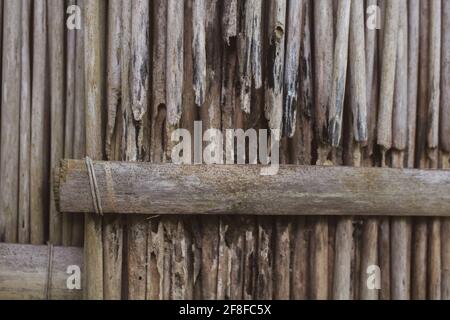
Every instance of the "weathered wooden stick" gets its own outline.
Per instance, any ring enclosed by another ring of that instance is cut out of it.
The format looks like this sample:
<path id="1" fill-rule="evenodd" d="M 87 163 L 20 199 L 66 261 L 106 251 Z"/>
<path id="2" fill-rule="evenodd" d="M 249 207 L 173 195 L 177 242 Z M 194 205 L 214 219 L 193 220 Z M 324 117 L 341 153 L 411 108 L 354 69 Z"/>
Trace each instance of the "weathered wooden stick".
<path id="1" fill-rule="evenodd" d="M 440 98 L 440 91 L 441 51 L 441 9 L 442 5 L 441 0 L 430 1 L 430 12 L 429 59 L 429 78 L 428 83 L 429 89 L 428 94 L 427 141 L 427 145 L 429 152 L 437 154 L 433 151 L 438 147 L 439 141 L 439 120 Z M 431 162 L 434 162 L 433 167 L 437 167 L 437 160 L 434 156 Z"/>
<path id="2" fill-rule="evenodd" d="M 240 220 L 232 219 L 228 217 L 220 217 L 219 222 L 219 236 L 217 290 L 217 299 L 243 299 L 244 265 L 243 267 L 244 255 L 244 238 L 245 234 L 244 227 Z M 237 76 L 236 67 L 236 39 L 227 33 L 233 34 L 234 30 L 229 30 L 225 32 L 223 41 L 227 44 L 224 48 L 222 59 L 221 115 L 222 127 L 223 130 L 243 127 L 241 115 L 243 113 L 237 103 L 235 85 L 235 81 Z M 269 263 L 268 247 L 271 243 L 267 236 L 268 231 L 265 225 L 258 223 L 256 232 L 259 233 L 254 237 L 260 247 L 260 251 L 255 258 L 261 271 L 257 276 L 257 289 L 255 289 L 255 296 L 270 299 L 272 296 L 272 287 L 267 287 L 268 282 L 272 286 L 271 278 L 272 273 L 267 271 L 267 267 Z M 222 26 L 228 28 L 233 28 L 231 20 L 236 19 L 234 9 L 229 7 L 237 5 L 236 1 L 229 1 L 224 4 L 224 9 L 230 16 L 224 18 Z M 224 150 L 229 150 L 229 154 L 225 154 L 226 157 L 234 158 L 234 146 L 231 150 L 231 142 L 227 141 Z"/>
<path id="3" fill-rule="evenodd" d="M 391 295 L 391 299 L 398 300 L 410 300 L 410 286 L 411 266 L 410 262 L 411 254 L 411 223 L 409 218 L 405 217 L 396 217 L 391 220 L 391 234 L 390 238 L 391 244 Z M 398 151 L 394 150 L 392 156 L 393 166 L 399 168 L 403 167 L 404 155 L 403 151 Z M 404 14 L 403 10 L 401 14 Z"/>
<path id="4" fill-rule="evenodd" d="M 441 0 L 438 0 L 430 2 L 430 13 L 429 64 L 429 86 L 427 128 L 427 152 L 429 160 L 429 167 L 435 169 L 438 167 L 439 124 L 440 102 L 441 58 L 441 13 L 442 4 Z M 428 251 L 429 249 L 428 260 L 429 275 L 428 282 L 428 299 L 437 300 L 441 299 L 441 235 L 441 222 L 439 218 L 430 219 L 428 227 L 429 236 L 428 241 Z"/>
<path id="5" fill-rule="evenodd" d="M 427 133 L 427 112 L 428 80 L 429 76 L 428 72 L 429 32 L 429 1 L 420 1 L 420 6 L 419 10 L 420 14 L 419 35 L 419 79 L 417 114 L 416 143 L 416 156 L 415 163 L 416 167 L 427 168 L 426 145 Z M 427 223 L 426 219 L 414 219 L 412 247 L 412 257 L 411 298 L 415 300 L 421 300 L 426 299 L 427 291 Z"/>
<path id="6" fill-rule="evenodd" d="M 163 162 L 165 158 L 164 142 L 165 138 L 164 128 L 166 124 L 166 56 L 167 22 L 167 1 L 161 0 L 153 1 L 152 11 L 155 15 L 151 22 L 152 40 L 152 89 L 151 141 L 150 148 L 150 161 L 157 163 Z M 147 257 L 148 261 L 147 274 L 147 288 L 146 299 L 163 299 L 165 294 L 164 283 L 167 282 L 164 271 L 164 228 L 159 219 L 155 218 L 148 221 L 147 242 Z M 192 60 L 190 56 L 188 60 Z M 170 268 L 167 273 L 170 273 Z"/>
<path id="7" fill-rule="evenodd" d="M 440 133 L 440 148 L 446 153 L 450 152 L 450 72 L 450 34 L 447 32 L 443 32 L 442 36 L 441 79 L 441 102 Z M 442 30 L 449 30 L 450 26 L 450 3 L 446 1 L 442 1 Z"/>
<path id="8" fill-rule="evenodd" d="M 103 29 L 102 3 L 92 0 L 84 0 L 84 24 L 85 74 L 85 93 L 86 97 L 85 112 L 86 138 L 86 154 L 94 159 L 103 159 L 102 132 L 102 107 L 103 70 L 101 61 L 102 45 L 101 33 Z M 103 289 L 103 252 L 102 229 L 102 217 L 92 214 L 86 214 L 85 220 L 84 257 L 85 264 L 86 286 L 84 292 L 84 297 L 90 300 L 104 298 Z M 94 207 L 90 212 L 95 212 Z"/>
<path id="9" fill-rule="evenodd" d="M 430 10 L 430 1 L 420 1 L 419 34 L 419 78 L 417 114 L 416 143 L 416 166 L 424 168 L 428 166 L 427 163 L 428 159 L 426 154 L 428 122 L 429 87 L 428 82 L 430 77 L 429 70 L 430 27 L 430 18 L 429 14 Z"/>
<path id="10" fill-rule="evenodd" d="M 285 50 L 286 16 L 286 1 L 273 0 L 270 1 L 269 34 L 269 49 L 267 65 L 268 73 L 265 85 L 266 94 L 265 101 L 265 114 L 266 118 L 269 122 L 269 129 L 277 129 L 281 131 L 283 114 L 283 78 Z"/>
<path id="11" fill-rule="evenodd" d="M 336 34 L 334 54 L 333 76 L 330 100 L 329 119 L 329 132 L 332 146 L 336 147 L 339 146 L 341 137 L 344 103 L 344 98 L 346 83 L 349 34 L 349 30 L 351 6 L 351 1 L 347 0 L 339 2 L 336 25 Z"/>
<path id="12" fill-rule="evenodd" d="M 64 3 L 60 1 L 47 5 L 49 28 L 48 41 L 49 39 L 49 56 L 50 78 L 50 97 L 51 119 L 51 136 L 50 169 L 55 167 L 64 154 L 64 116 L 65 112 L 64 87 L 64 68 L 63 64 L 64 60 Z M 50 193 L 50 206 L 49 237 L 51 243 L 59 246 L 62 242 L 62 217 L 55 208 L 52 193 Z M 52 188 L 52 181 L 49 186 Z"/>
<path id="13" fill-rule="evenodd" d="M 66 62 L 64 67 L 66 72 L 65 93 L 65 105 L 64 128 L 64 158 L 77 158 L 73 156 L 74 146 L 74 128 L 75 122 L 74 120 L 76 100 L 76 30 L 67 29 L 65 33 L 66 37 L 66 47 L 65 54 Z M 62 218 L 62 233 L 61 242 L 63 246 L 70 246 L 72 243 L 73 221 L 73 215 L 64 214 Z M 76 0 L 71 0 L 66 3 L 70 6 L 76 5 Z"/>
<path id="14" fill-rule="evenodd" d="M 106 154 L 108 159 L 113 159 L 112 143 L 114 130 L 116 125 L 116 118 L 119 106 L 121 90 L 120 91 L 121 83 L 121 27 L 122 1 L 114 0 L 109 2 L 108 11 L 107 56 L 107 84 L 106 91 L 107 115 L 107 127 L 105 141 Z"/>
<path id="15" fill-rule="evenodd" d="M 34 2 L 33 13 L 33 44 L 32 99 L 31 131 L 30 196 L 30 212 L 32 212 L 30 219 L 30 239 L 32 244 L 43 244 L 45 240 L 46 224 L 46 200 L 48 196 L 48 187 L 45 183 L 45 177 L 49 175 L 48 166 L 49 159 L 46 151 L 49 147 L 48 134 L 49 115 L 50 111 L 48 107 L 46 95 L 47 63 L 41 59 L 46 56 L 47 50 L 47 27 L 46 0 L 38 0 Z"/>
<path id="16" fill-rule="evenodd" d="M 450 299 L 450 219 L 444 218 L 441 223 L 442 224 L 441 231 L 441 241 L 442 251 L 441 264 L 442 268 L 441 281 L 441 299 L 446 300 Z M 449 153 L 443 152 L 441 154 L 441 168 L 446 169 L 450 168 L 450 163 L 449 161 L 450 157 Z M 449 6 L 445 4 L 445 0 L 443 4 L 444 13 L 443 18 L 448 19 L 448 13 L 449 12 L 445 13 Z M 445 116 L 442 113 L 441 116 Z"/>
<path id="17" fill-rule="evenodd" d="M 333 299 L 338 300 L 349 300 L 350 298 L 351 275 L 352 247 L 353 222 L 351 218 L 346 218 L 346 217 L 338 220 L 336 228 L 335 253 L 333 287 Z"/>
<path id="18" fill-rule="evenodd" d="M 173 240 L 174 248 L 172 255 L 174 261 L 172 269 L 172 281 L 174 284 L 173 288 L 174 292 L 173 298 L 178 300 L 183 299 L 194 299 L 194 289 L 198 275 L 198 270 L 194 270 L 194 251 L 197 255 L 200 250 L 197 243 L 195 241 L 200 233 L 198 225 L 198 219 L 192 219 L 181 217 L 175 220 L 176 224 Z M 197 118 L 198 112 L 195 102 L 195 93 L 192 89 L 193 85 L 193 75 L 192 44 L 193 31 L 192 14 L 192 0 L 185 2 L 184 35 L 184 50 L 185 54 L 184 61 L 183 104 L 183 111 L 181 121 L 181 127 L 189 130 L 191 136 L 194 135 L 194 122 Z"/>
<path id="19" fill-rule="evenodd" d="M 366 72 L 366 77 L 367 121 L 368 140 L 365 148 L 362 149 L 363 153 L 363 166 L 372 166 L 373 163 L 372 158 L 376 137 L 378 84 L 377 83 L 378 78 L 377 59 L 377 38 L 378 30 L 369 28 L 366 26 L 365 30 Z M 378 228 L 379 222 L 377 218 L 368 218 L 364 220 L 361 238 L 361 258 L 360 274 L 359 299 L 364 300 L 377 300 L 379 296 L 379 290 L 374 290 L 368 287 L 367 282 L 369 274 L 367 272 L 369 267 L 373 265 L 378 265 Z M 371 6 L 377 6 L 372 8 L 378 8 L 378 0 L 370 0 L 365 2 L 367 10 Z M 380 22 L 380 17 L 375 15 L 375 28 Z M 366 21 L 370 14 L 375 13 L 366 11 Z"/>
<path id="20" fill-rule="evenodd" d="M 290 137 L 294 136 L 296 125 L 297 100 L 299 84 L 299 72 L 300 54 L 301 40 L 303 24 L 303 20 L 305 4 L 303 0 L 291 0 L 287 6 L 288 10 L 286 20 L 287 24 L 286 41 L 286 55 L 284 63 L 284 96 L 283 119 L 283 132 L 285 136 Z"/>
<path id="21" fill-rule="evenodd" d="M 83 267 L 83 252 L 82 248 L 70 247 L 56 247 L 29 245 L 8 244 L 2 243 L 0 246 L 0 300 L 80 300 L 82 296 L 81 286 L 77 289 L 76 285 L 82 283 L 83 274 L 79 272 Z"/>
<path id="22" fill-rule="evenodd" d="M 130 66 L 129 75 L 123 74 L 124 87 L 126 79 L 132 79 L 129 83 L 131 93 L 130 106 L 125 112 L 133 116 L 133 121 L 129 121 L 126 125 L 126 131 L 136 131 L 135 140 L 128 139 L 125 158 L 134 161 L 143 161 L 145 150 L 148 149 L 145 144 L 143 135 L 146 121 L 148 107 L 149 77 L 149 63 L 148 59 L 149 47 L 149 1 L 130 1 L 130 15 L 127 16 L 129 27 L 126 34 L 130 37 L 130 57 L 133 57 Z M 148 225 L 143 217 L 130 217 L 127 231 L 128 237 L 127 246 L 128 286 L 128 299 L 133 300 L 145 300 L 146 296 L 147 266 L 146 268 L 147 238 L 147 233 Z M 174 86 L 175 90 L 179 89 Z M 169 90 L 168 86 L 165 90 Z"/>
<path id="23" fill-rule="evenodd" d="M 123 122 L 121 122 L 121 94 L 122 76 L 121 72 L 122 44 L 122 7 L 122 1 L 113 0 L 109 2 L 108 9 L 108 23 L 107 27 L 108 33 L 106 64 L 107 79 L 106 88 L 107 120 L 105 143 L 106 154 L 108 159 L 113 159 L 120 160 L 122 148 L 116 148 L 122 141 L 127 130 L 122 130 Z M 104 218 L 103 223 L 103 233 L 102 237 L 103 245 L 103 260 L 104 264 L 103 277 L 104 300 L 119 300 L 122 296 L 122 275 L 123 225 L 120 217 L 112 216 Z M 124 80 L 128 82 L 129 77 Z M 137 16 L 136 20 L 140 22 Z"/>
<path id="24" fill-rule="evenodd" d="M 222 31 L 224 43 L 230 44 L 230 38 L 233 38 L 237 36 L 238 21 L 237 16 L 238 5 L 237 4 L 237 0 L 224 0 L 223 3 Z"/>
<path id="25" fill-rule="evenodd" d="M 76 31 L 76 53 L 75 62 L 76 66 L 75 77 L 75 99 L 74 122 L 73 145 L 73 157 L 76 159 L 83 159 L 86 155 L 86 145 L 85 114 L 85 98 L 84 94 L 85 90 L 84 81 L 84 28 Z M 72 217 L 72 245 L 77 246 L 82 246 L 84 237 L 84 217 L 81 215 Z M 83 13 L 83 0 L 77 0 L 77 4 Z"/>
<path id="26" fill-rule="evenodd" d="M 19 149 L 19 184 L 18 207 L 18 243 L 30 243 L 30 165 L 31 119 L 31 64 L 30 35 L 31 4 L 29 0 L 22 0 L 22 17 L 21 62 L 21 89 L 20 112 L 20 134 L 19 141 L 20 145 Z"/>
<path id="27" fill-rule="evenodd" d="M 329 108 L 329 97 L 332 86 L 332 76 L 334 44 L 334 31 L 333 26 L 334 14 L 332 2 L 327 0 L 318 0 L 314 2 L 314 21 L 321 21 L 321 23 L 314 23 L 314 57 L 315 67 L 314 71 L 315 107 L 315 132 L 317 140 L 320 144 L 328 144 L 328 120 L 326 115 Z"/>
<path id="28" fill-rule="evenodd" d="M 166 72 L 166 89 L 167 111 L 167 120 L 169 125 L 174 125 L 178 124 L 181 118 L 182 107 L 183 69 L 183 51 L 184 7 L 184 2 L 176 0 L 169 0 L 167 4 L 167 9 L 168 13 L 167 18 L 167 23 Z"/>
<path id="29" fill-rule="evenodd" d="M 258 0 L 241 1 L 239 10 L 243 10 L 243 15 L 240 19 L 239 31 L 238 48 L 239 73 L 241 109 L 246 113 L 250 113 L 250 106 L 252 87 L 259 88 L 262 86 L 261 45 L 261 25 L 262 1 Z"/>
<path id="30" fill-rule="evenodd" d="M 277 217 L 275 225 L 275 230 L 274 237 L 275 235 L 274 264 L 274 272 L 273 276 L 274 284 L 274 294 L 273 298 L 276 300 L 288 300 L 290 296 L 290 246 L 291 220 L 287 217 Z"/>
<path id="31" fill-rule="evenodd" d="M 369 288 L 367 285 L 368 275 L 367 271 L 370 266 L 374 265 L 378 265 L 378 219 L 374 218 L 369 218 L 364 221 L 364 224 L 362 234 L 361 257 L 361 275 L 359 293 L 359 299 L 364 300 L 378 300 L 378 290 Z"/>
<path id="32" fill-rule="evenodd" d="M 205 0 L 194 0 L 192 7 L 193 38 L 192 40 L 194 68 L 193 77 L 193 87 L 195 94 L 195 102 L 197 106 L 202 106 L 204 102 L 206 90 L 206 60 L 205 27 L 206 16 L 205 15 Z"/>
<path id="33" fill-rule="evenodd" d="M 334 42 L 334 10 L 332 1 L 322 0 L 314 1 L 314 21 L 321 21 L 324 23 L 313 23 L 314 31 L 314 56 L 315 68 L 314 75 L 315 105 L 314 109 L 315 127 L 315 133 L 318 144 L 318 157 L 317 164 L 324 165 L 327 161 L 327 157 L 329 152 L 328 125 L 328 119 L 327 115 L 330 109 L 330 94 L 332 87 Z M 329 290 L 328 261 L 329 259 L 328 222 L 326 217 L 320 217 L 312 221 L 311 246 L 311 269 L 310 298 L 315 299 L 327 299 Z"/>
<path id="34" fill-rule="evenodd" d="M 402 151 L 406 149 L 408 140 L 408 128 L 408 117 L 407 113 L 408 109 L 408 57 L 407 53 L 408 47 L 408 29 L 407 5 L 404 0 L 397 0 L 400 2 L 398 30 L 397 53 L 397 59 L 395 75 L 395 83 L 394 98 L 392 130 L 392 147 L 397 150 Z M 402 165 L 397 167 L 403 167 L 403 163 Z"/>
<path id="35" fill-rule="evenodd" d="M 408 80 L 407 84 L 408 90 L 408 108 L 407 112 L 408 116 L 408 139 L 407 162 L 409 168 L 413 168 L 415 164 L 416 129 L 417 115 L 418 93 L 419 58 L 419 21 L 420 17 L 419 10 L 420 5 L 419 0 L 410 0 L 408 3 Z"/>
<path id="36" fill-rule="evenodd" d="M 365 43 L 364 30 L 364 5 L 363 1 L 352 1 L 351 5 L 350 26 L 350 53 L 350 74 L 351 96 L 351 104 L 353 116 L 354 138 L 356 142 L 366 142 L 368 138 L 367 121 L 367 106 L 366 71 Z"/>
<path id="37" fill-rule="evenodd" d="M 399 1 L 386 1 L 386 13 L 384 26 L 382 66 L 380 88 L 380 101 L 377 131 L 377 143 L 386 150 L 390 149 L 392 142 L 392 115 L 394 94 L 394 90 L 397 50 L 398 28 L 399 6 Z"/>
<path id="38" fill-rule="evenodd" d="M 450 34 L 447 32 L 443 32 L 442 37 L 441 77 L 441 99 L 440 122 L 440 139 L 441 159 L 440 158 L 441 168 L 446 169 L 450 167 L 449 159 L 450 145 Z M 442 267 L 442 288 L 441 297 L 444 301 L 450 299 L 450 219 L 443 219 L 442 222 L 441 237 L 442 255 L 441 259 Z M 450 26 L 450 3 L 447 1 L 442 1 L 442 30 L 449 30 Z"/>
<path id="39" fill-rule="evenodd" d="M 447 204 L 450 174 L 446 171 L 412 170 L 398 170 L 386 168 L 349 168 L 297 166 L 281 166 L 278 175 L 264 177 L 259 175 L 261 166 L 214 166 L 160 165 L 108 162 L 94 162 L 95 170 L 104 213 L 143 214 L 210 214 L 214 213 L 251 214 L 301 214 L 300 209 L 311 214 L 334 215 L 378 215 L 449 216 Z M 60 171 L 59 191 L 58 198 L 61 212 L 94 212 L 86 166 L 84 161 L 70 160 L 63 162 Z M 284 204 L 282 211 L 277 205 L 276 211 L 272 209 L 274 199 Z M 293 192 L 282 192 L 288 184 Z M 105 169 L 110 170 L 111 175 L 105 175 Z M 196 194 L 202 194 L 201 198 L 192 197 Z M 190 206 L 182 205 L 183 200 Z M 176 193 L 176 199 L 172 199 Z"/>
<path id="40" fill-rule="evenodd" d="M 3 50 L 2 63 L 2 82 L 3 84 L 1 100 L 1 120 L 0 183 L 0 240 L 14 243 L 17 241 L 18 233 L 18 191 L 19 184 L 17 179 L 19 172 L 19 138 L 21 91 L 20 73 L 21 60 L 21 37 L 17 35 L 17 31 L 21 29 L 21 1 L 7 0 L 4 4 Z"/>
<path id="41" fill-rule="evenodd" d="M 366 86 L 367 92 L 366 96 L 367 102 L 367 124 L 368 136 L 367 143 L 363 145 L 363 159 L 364 165 L 372 166 L 374 163 L 374 149 L 376 146 L 376 134 L 379 92 L 379 80 L 380 78 L 378 68 L 380 59 L 378 53 L 378 44 L 377 37 L 382 34 L 382 31 L 366 27 L 365 41 L 366 59 Z M 375 9 L 376 19 L 372 22 L 375 22 L 375 27 L 381 27 L 381 14 L 376 13 L 379 7 L 377 0 L 366 1 L 367 7 L 372 6 L 372 11 L 366 10 L 366 20 L 374 17 L 373 9 Z"/>
<path id="42" fill-rule="evenodd" d="M 347 2 L 339 2 L 336 26 L 336 37 L 334 57 L 333 76 L 333 81 L 330 104 L 329 126 L 330 144 L 334 147 L 339 146 L 341 139 L 343 128 L 344 98 L 345 90 L 347 79 L 347 62 L 349 38 L 350 26 L 350 20 L 352 15 L 352 37 L 356 35 L 355 31 L 361 27 L 355 15 L 362 15 L 358 18 L 363 19 L 363 14 L 362 7 L 358 8 L 358 4 Z M 351 274 L 353 227 L 352 219 L 348 217 L 343 217 L 338 219 L 335 234 L 335 242 L 333 268 L 332 290 L 332 298 L 340 300 L 350 300 Z M 359 64 L 357 63 L 351 64 L 352 70 L 352 75 L 350 82 L 354 100 L 352 101 L 355 112 L 359 113 L 358 109 L 366 108 L 365 101 L 363 106 L 362 95 L 365 90 L 363 83 L 359 83 L 360 88 L 353 87 L 352 77 L 359 73 L 365 78 L 365 72 L 359 68 L 365 68 L 364 52 L 364 48 L 357 48 L 357 43 L 351 42 L 350 45 L 353 61 L 358 60 Z M 361 119 L 356 113 L 354 121 L 360 123 Z M 364 46 L 363 32 L 361 41 L 358 45 Z M 353 133 L 349 140 L 353 144 Z M 361 30 L 356 31 L 361 35 Z M 356 12 L 360 9 L 361 12 Z"/>
<path id="43" fill-rule="evenodd" d="M 296 121 L 296 128 L 294 136 L 291 142 L 292 158 L 292 164 L 308 165 L 312 163 L 313 117 L 314 112 L 313 108 L 314 104 L 313 90 L 312 45 L 311 25 L 313 11 L 312 3 L 308 0 L 305 4 L 304 20 L 301 49 L 300 54 L 300 78 L 299 97 L 297 107 L 298 121 Z M 309 270 L 308 263 L 309 243 L 310 233 L 307 226 L 306 217 L 297 217 L 292 223 L 292 239 L 291 243 L 292 251 L 291 265 L 292 263 L 291 284 L 291 299 L 303 300 L 308 298 L 308 287 L 309 283 L 308 270 Z"/>
<path id="44" fill-rule="evenodd" d="M 408 92 L 408 58 L 407 54 L 408 46 L 408 20 L 407 3 L 405 0 L 401 0 L 399 6 L 399 17 L 396 70 L 395 81 L 394 103 L 392 131 L 392 167 L 399 168 L 404 168 L 405 152 L 407 148 L 408 139 L 408 116 L 407 112 Z M 391 223 L 390 237 L 391 241 L 391 299 L 400 300 L 410 300 L 410 250 L 411 226 L 408 217 L 392 218 Z"/>

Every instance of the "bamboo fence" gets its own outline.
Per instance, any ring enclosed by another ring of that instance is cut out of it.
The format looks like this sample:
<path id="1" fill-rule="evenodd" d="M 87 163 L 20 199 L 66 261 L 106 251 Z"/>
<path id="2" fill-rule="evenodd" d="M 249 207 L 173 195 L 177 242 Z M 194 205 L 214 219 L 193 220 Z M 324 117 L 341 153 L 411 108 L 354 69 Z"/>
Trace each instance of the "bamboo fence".
<path id="1" fill-rule="evenodd" d="M 171 163 L 172 135 L 179 127 L 194 133 L 194 121 L 202 121 L 202 129 L 281 129 L 280 159 L 282 164 L 438 169 L 450 168 L 450 32 L 450 0 L 53 0 L 0 0 L 1 95 L 0 168 L 0 242 L 27 244 L 84 247 L 83 293 L 86 299 L 450 299 L 450 218 L 431 217 L 345 216 L 335 217 L 300 211 L 298 216 L 214 216 L 147 216 L 60 214 L 54 200 L 53 171 L 61 159 L 81 159 L 88 156 L 95 160 L 164 163 Z M 381 288 L 373 291 L 367 287 L 368 269 L 373 264 L 381 268 Z M 81 29 L 71 30 L 65 24 L 76 15 L 80 8 Z"/>

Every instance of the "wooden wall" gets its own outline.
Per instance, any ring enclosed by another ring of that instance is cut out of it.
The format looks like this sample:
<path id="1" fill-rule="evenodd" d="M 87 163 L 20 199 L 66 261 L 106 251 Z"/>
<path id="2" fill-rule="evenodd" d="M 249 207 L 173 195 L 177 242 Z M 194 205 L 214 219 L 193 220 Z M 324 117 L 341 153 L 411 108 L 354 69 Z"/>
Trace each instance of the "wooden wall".
<path id="1" fill-rule="evenodd" d="M 281 163 L 331 165 L 448 168 L 450 148 L 450 33 L 450 0 L 339 0 L 0 0 L 2 63 L 0 157 L 0 242 L 43 244 L 48 241 L 56 245 L 84 245 L 86 274 L 85 298 L 98 299 L 264 299 L 449 299 L 450 295 L 450 221 L 439 218 L 410 218 L 308 217 L 308 212 L 300 212 L 298 217 L 120 217 L 74 216 L 58 214 L 51 195 L 51 169 L 63 158 L 81 158 L 87 155 L 94 159 L 163 162 L 170 162 L 173 143 L 170 138 L 176 128 L 186 128 L 193 133 L 195 120 L 201 120 L 204 128 L 282 129 Z M 366 284 L 370 264 L 381 267 L 381 290 L 369 290 Z M 81 30 L 68 30 L 65 22 L 78 11 L 65 12 L 71 4 L 81 8 Z"/>

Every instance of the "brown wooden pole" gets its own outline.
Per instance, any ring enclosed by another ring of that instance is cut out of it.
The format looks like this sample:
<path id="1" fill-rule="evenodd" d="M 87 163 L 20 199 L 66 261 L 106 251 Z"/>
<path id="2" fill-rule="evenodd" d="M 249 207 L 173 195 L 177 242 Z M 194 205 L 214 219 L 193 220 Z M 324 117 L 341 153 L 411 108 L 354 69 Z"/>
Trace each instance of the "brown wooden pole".
<path id="1" fill-rule="evenodd" d="M 48 165 L 49 159 L 46 151 L 50 147 L 48 127 L 50 118 L 50 112 L 48 104 L 46 85 L 47 77 L 46 71 L 47 66 L 46 61 L 40 60 L 47 55 L 47 27 L 46 0 L 38 0 L 34 2 L 33 13 L 33 35 L 32 80 L 31 130 L 30 183 L 30 210 L 32 213 L 30 217 L 30 238 L 32 244 L 42 244 L 45 242 L 46 226 L 46 206 L 49 187 L 45 183 L 45 177 L 49 176 Z"/>
<path id="2" fill-rule="evenodd" d="M 103 73 L 101 60 L 102 48 L 102 42 L 101 35 L 103 22 L 101 8 L 102 10 L 102 3 L 92 0 L 84 0 L 84 28 L 85 74 L 85 94 L 86 98 L 85 109 L 86 141 L 86 154 L 94 159 L 103 159 L 102 132 L 102 112 L 101 108 L 102 104 Z M 103 283 L 103 252 L 102 229 L 102 219 L 99 215 L 91 214 L 85 214 L 85 221 L 84 255 L 86 280 L 84 294 L 85 298 L 91 300 L 104 298 Z"/>
<path id="3" fill-rule="evenodd" d="M 0 205 L 0 240 L 10 242 L 16 242 L 18 238 L 18 194 L 17 192 L 19 185 L 17 177 L 19 173 L 19 141 L 21 89 L 20 75 L 21 57 L 21 38 L 16 31 L 21 30 L 21 1 L 7 0 L 4 3 L 3 39 L 2 72 L 2 80 L 3 86 L 2 90 L 1 111 L 0 182 L 0 192 L 1 196 Z"/>
<path id="4" fill-rule="evenodd" d="M 19 179 L 18 212 L 18 243 L 30 243 L 30 174 L 31 130 L 31 64 L 30 35 L 31 2 L 28 0 L 22 0 L 22 17 L 21 62 L 21 89 L 20 112 L 19 163 Z"/>

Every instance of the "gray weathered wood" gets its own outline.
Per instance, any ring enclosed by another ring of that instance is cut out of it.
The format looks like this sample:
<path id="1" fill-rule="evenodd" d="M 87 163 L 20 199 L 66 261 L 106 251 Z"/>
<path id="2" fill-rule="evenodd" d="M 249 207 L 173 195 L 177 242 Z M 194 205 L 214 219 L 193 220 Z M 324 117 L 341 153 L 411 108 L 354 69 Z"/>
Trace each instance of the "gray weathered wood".
<path id="1" fill-rule="evenodd" d="M 286 17 L 286 52 L 284 64 L 284 97 L 283 120 L 283 134 L 291 138 L 294 135 L 296 126 L 297 101 L 299 84 L 299 75 L 300 53 L 302 31 L 304 10 L 305 5 L 303 0 L 290 0 L 287 6 L 288 10 Z"/>
<path id="2" fill-rule="evenodd" d="M 349 32 L 351 1 L 345 0 L 339 2 L 336 25 L 336 35 L 334 53 L 334 59 L 332 85 L 330 98 L 329 121 L 329 129 L 330 139 L 332 146 L 337 147 L 340 143 L 343 124 L 344 98 L 346 83 L 347 69 Z"/>
<path id="3" fill-rule="evenodd" d="M 193 38 L 192 51 L 193 55 L 194 67 L 193 80 L 194 78 L 193 87 L 195 94 L 195 102 L 197 106 L 202 106 L 204 102 L 206 91 L 206 60 L 205 27 L 206 18 L 205 15 L 205 0 L 194 0 L 192 7 Z"/>
<path id="4" fill-rule="evenodd" d="M 20 113 L 20 135 L 19 139 L 20 143 L 19 164 L 19 184 L 18 207 L 18 239 L 19 243 L 29 243 L 30 239 L 30 180 L 31 122 L 31 69 L 30 30 L 31 4 L 30 0 L 22 0 L 22 20 L 21 59 L 21 90 Z"/>
<path id="5" fill-rule="evenodd" d="M 283 114 L 283 78 L 285 50 L 286 16 L 286 1 L 271 0 L 270 3 L 270 10 L 271 14 L 269 18 L 269 51 L 267 64 L 268 72 L 265 87 L 266 100 L 265 115 L 269 122 L 269 128 L 272 130 L 277 129 L 281 131 Z"/>
<path id="6" fill-rule="evenodd" d="M 16 242 L 18 234 L 18 195 L 19 153 L 19 137 L 20 111 L 21 93 L 20 89 L 21 43 L 21 37 L 17 35 L 17 31 L 21 29 L 21 2 L 16 0 L 5 0 L 4 5 L 3 37 L 2 74 L 1 117 L 0 168 L 0 241 Z"/>
<path id="7" fill-rule="evenodd" d="M 94 162 L 104 213 L 181 214 L 259 214 L 263 215 L 284 214 L 296 215 L 306 211 L 310 214 L 335 215 L 399 215 L 422 216 L 449 216 L 448 208 L 450 172 L 446 171 L 420 170 L 404 170 L 368 168 L 344 168 L 311 166 L 281 166 L 279 173 L 273 176 L 260 176 L 260 166 L 204 166 L 160 165 L 107 162 Z M 62 163 L 59 192 L 60 212 L 94 212 L 86 167 L 83 161 L 69 160 Z M 105 169 L 110 170 L 111 176 L 105 177 Z M 280 210 L 279 202 L 284 205 Z"/>
<path id="8" fill-rule="evenodd" d="M 60 1 L 47 5 L 47 13 L 49 21 L 48 27 L 50 82 L 50 100 L 51 120 L 50 141 L 51 145 L 50 154 L 50 168 L 56 167 L 59 161 L 64 155 L 64 116 L 65 112 L 64 87 L 64 3 Z M 50 194 L 50 209 L 49 234 L 51 243 L 57 245 L 62 244 L 62 217 L 57 211 L 53 204 L 52 194 Z M 50 188 L 52 187 L 51 181 Z"/>
<path id="9" fill-rule="evenodd" d="M 104 15 L 104 3 L 92 0 L 84 0 L 84 23 L 85 29 L 84 33 L 85 89 L 86 100 L 85 107 L 86 143 L 86 154 L 94 159 L 103 159 L 102 129 L 102 115 L 103 67 L 101 60 L 102 50 L 102 46 L 101 33 L 103 29 Z M 102 229 L 102 219 L 98 216 L 87 214 L 85 217 L 84 251 L 86 282 L 86 289 L 84 293 L 85 298 L 92 300 L 103 299 L 103 252 Z"/>
<path id="10" fill-rule="evenodd" d="M 47 27 L 46 0 L 35 0 L 33 10 L 33 54 L 32 87 L 31 126 L 34 130 L 31 130 L 30 196 L 30 209 L 32 213 L 30 217 L 30 238 L 32 244 L 43 244 L 45 240 L 45 233 L 46 199 L 48 195 L 48 187 L 45 183 L 45 178 L 49 174 L 47 165 L 49 158 L 46 151 L 49 147 L 48 126 L 50 110 L 46 96 L 46 82 L 47 76 L 46 71 L 47 65 L 46 61 L 41 61 L 41 57 L 46 56 L 47 48 Z"/>
<path id="11" fill-rule="evenodd" d="M 390 149 L 392 142 L 392 116 L 394 93 L 394 88 L 396 64 L 398 31 L 399 1 L 386 1 L 386 13 L 384 27 L 382 55 L 382 67 L 380 89 L 380 97 L 378 121 L 377 132 L 377 143 L 385 149 Z"/>
<path id="12" fill-rule="evenodd" d="M 82 248 L 72 247 L 53 247 L 51 266 L 53 267 L 49 273 L 49 256 L 50 250 L 48 246 L 8 244 L 1 243 L 0 246 L 0 300 L 45 300 L 49 299 L 60 300 L 80 300 L 82 297 L 82 288 L 70 290 L 67 286 L 68 278 L 73 274 L 68 272 L 68 266 L 78 266 L 82 271 L 83 265 L 83 252 Z M 48 293 L 46 287 L 50 281 Z M 79 274 L 83 279 L 83 273 Z"/>

